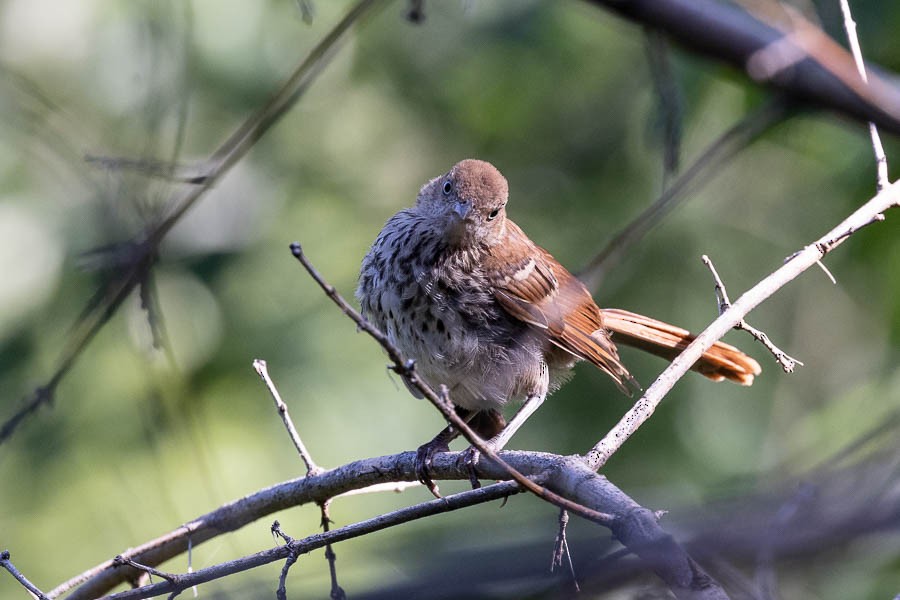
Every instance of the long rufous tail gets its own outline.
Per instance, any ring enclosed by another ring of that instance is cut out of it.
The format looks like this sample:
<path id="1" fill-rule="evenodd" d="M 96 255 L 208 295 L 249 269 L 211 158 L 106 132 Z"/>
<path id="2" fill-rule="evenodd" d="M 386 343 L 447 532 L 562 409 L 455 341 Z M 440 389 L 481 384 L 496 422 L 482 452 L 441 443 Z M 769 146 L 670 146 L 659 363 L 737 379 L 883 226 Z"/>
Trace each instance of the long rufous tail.
<path id="1" fill-rule="evenodd" d="M 648 317 L 618 309 L 602 309 L 603 325 L 612 332 L 612 339 L 615 343 L 635 347 L 670 360 L 674 359 L 695 337 L 688 331 Z M 761 367 L 756 361 L 733 346 L 717 341 L 691 368 L 714 381 L 721 381 L 725 379 L 747 386 L 752 385 L 755 376 L 761 373 Z"/>

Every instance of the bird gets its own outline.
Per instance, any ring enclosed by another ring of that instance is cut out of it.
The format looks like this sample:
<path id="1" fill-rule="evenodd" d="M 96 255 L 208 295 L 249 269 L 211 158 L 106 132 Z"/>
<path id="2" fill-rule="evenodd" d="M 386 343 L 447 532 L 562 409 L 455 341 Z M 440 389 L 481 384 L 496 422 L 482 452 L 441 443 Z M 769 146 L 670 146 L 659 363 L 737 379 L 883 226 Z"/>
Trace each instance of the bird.
<path id="1" fill-rule="evenodd" d="M 587 361 L 606 373 L 628 397 L 641 388 L 619 357 L 617 343 L 633 346 L 671 360 L 694 338 L 687 330 L 627 310 L 599 308 L 586 286 L 547 251 L 533 242 L 506 214 L 510 188 L 505 177 L 489 162 L 468 158 L 455 164 L 448 172 L 427 182 L 419 191 L 414 206 L 400 210 L 388 220 L 362 261 L 356 293 L 363 316 L 378 328 L 407 357 L 413 359 L 417 375 L 434 389 L 445 385 L 457 413 L 495 450 L 500 450 L 549 395 L 568 380 L 577 361 Z M 750 385 L 761 370 L 759 363 L 735 347 L 717 341 L 691 368 L 712 380 Z M 416 467 L 419 479 L 438 495 L 428 472 L 434 453 L 446 451 L 457 432 L 450 426 L 418 449 Z M 502 411 L 509 404 L 522 405 L 507 424 Z M 404 379 L 413 396 L 422 397 L 421 392 Z"/>

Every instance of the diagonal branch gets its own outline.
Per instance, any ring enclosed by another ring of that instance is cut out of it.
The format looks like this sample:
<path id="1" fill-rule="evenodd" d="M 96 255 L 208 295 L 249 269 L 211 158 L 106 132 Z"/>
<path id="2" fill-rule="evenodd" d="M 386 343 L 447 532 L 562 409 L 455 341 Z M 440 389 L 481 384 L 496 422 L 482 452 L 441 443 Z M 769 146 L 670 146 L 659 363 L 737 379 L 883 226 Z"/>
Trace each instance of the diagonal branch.
<path id="1" fill-rule="evenodd" d="M 689 344 L 681 354 L 665 369 L 647 391 L 623 417 L 615 427 L 587 453 L 588 464 L 598 470 L 652 414 L 661 401 L 677 382 L 701 356 L 710 347 L 743 319 L 750 311 L 806 270 L 820 261 L 822 257 L 842 243 L 853 233 L 873 223 L 884 219 L 883 212 L 890 208 L 900 206 L 900 184 L 895 183 L 887 187 L 817 241 L 810 244 L 786 261 L 784 265 L 765 278 L 739 298 Z"/>

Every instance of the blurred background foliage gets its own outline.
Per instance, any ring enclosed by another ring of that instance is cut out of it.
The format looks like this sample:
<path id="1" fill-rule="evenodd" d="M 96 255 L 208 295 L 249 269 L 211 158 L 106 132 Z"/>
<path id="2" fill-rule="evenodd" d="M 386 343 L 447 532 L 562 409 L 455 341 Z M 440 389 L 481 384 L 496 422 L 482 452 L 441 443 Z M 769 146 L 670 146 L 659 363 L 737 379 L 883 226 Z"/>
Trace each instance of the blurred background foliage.
<path id="1" fill-rule="evenodd" d="M 42 410 L 0 448 L 0 543 L 33 581 L 44 589 L 235 498 L 302 473 L 302 466 L 250 362 L 264 357 L 315 459 L 323 466 L 413 449 L 441 429 L 441 419 L 386 372 L 384 354 L 326 299 L 288 253 L 288 243 L 298 239 L 315 265 L 350 298 L 361 258 L 388 216 L 413 202 L 419 186 L 466 156 L 494 162 L 511 182 L 510 216 L 569 268 L 577 270 L 663 189 L 661 122 L 641 29 L 579 2 L 429 2 L 424 24 L 405 21 L 406 3 L 396 3 L 366 19 L 298 105 L 190 211 L 165 240 L 153 281 L 169 351 L 154 350 L 146 310 L 132 297 L 102 330 L 60 385 L 53 408 Z M 296 2 L 212 2 L 4 0 L 0 9 L 0 418 L 8 418 L 35 387 L 46 383 L 82 309 L 103 279 L 85 255 L 96 247 L 128 240 L 163 210 L 176 184 L 84 161 L 85 155 L 173 160 L 196 166 L 269 96 L 350 4 L 315 1 L 315 20 L 306 26 Z M 786 376 L 759 346 L 738 332 L 726 337 L 758 358 L 765 372 L 749 390 L 688 376 L 603 472 L 643 505 L 702 517 L 704 502 L 751 492 L 801 475 L 900 409 L 900 221 L 890 213 L 886 222 L 861 231 L 825 261 L 839 283 L 812 269 L 750 315 L 750 320 L 806 365 Z M 874 162 L 865 126 L 830 115 L 804 113 L 777 127 L 723 168 L 613 267 L 595 295 L 601 305 L 628 308 L 697 330 L 717 314 L 710 277 L 698 257 L 708 253 L 735 297 L 874 194 Z M 430 576 L 435 590 L 477 568 L 523 560 L 532 576 L 521 588 L 533 594 L 557 581 L 546 572 L 556 528 L 556 510 L 532 498 L 516 497 L 504 509 L 492 504 L 415 523 L 338 545 L 340 583 L 353 597 Z M 869 538 L 821 557 L 778 564 L 782 593 L 789 598 L 890 597 L 900 589 L 900 537 Z M 514 439 L 510 447 L 565 453 L 584 452 L 629 408 L 629 401 L 598 371 L 581 365 L 573 382 L 551 398 Z M 760 90 L 729 69 L 675 50 L 673 66 L 683 108 L 683 161 L 690 162 L 716 137 L 766 99 Z M 864 55 L 888 68 L 900 70 L 900 4 L 861 2 L 855 8 Z M 268 520 L 196 548 L 194 569 L 271 546 Z M 331 512 L 338 526 L 428 498 L 416 488 L 401 495 L 370 495 L 337 500 Z M 280 564 L 204 586 L 202 597 L 272 597 Z M 320 553 L 302 558 L 288 581 L 292 595 L 326 597 L 327 567 Z M 596 559 L 609 542 L 608 530 L 572 522 L 573 556 Z M 315 506 L 274 515 L 295 538 L 315 532 L 319 520 Z M 623 358 L 646 387 L 664 366 L 659 360 L 625 349 Z M 836 2 L 821 2 L 822 26 L 842 41 Z M 0 597 L 24 596 L 12 579 L 0 576 Z M 521 590 L 472 588 L 487 596 L 521 597 Z M 900 160 L 900 144 L 886 139 L 888 160 Z M 654 582 L 650 576 L 625 589 L 626 598 Z M 183 558 L 166 566 L 184 572 Z"/>

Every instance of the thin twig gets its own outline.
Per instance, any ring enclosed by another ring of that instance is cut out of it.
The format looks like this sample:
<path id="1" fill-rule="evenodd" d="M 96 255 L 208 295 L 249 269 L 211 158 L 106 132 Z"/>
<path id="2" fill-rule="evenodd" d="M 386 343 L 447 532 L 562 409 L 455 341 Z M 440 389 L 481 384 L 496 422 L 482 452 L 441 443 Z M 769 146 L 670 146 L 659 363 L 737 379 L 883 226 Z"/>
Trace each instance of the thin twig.
<path id="1" fill-rule="evenodd" d="M 265 384 L 273 399 L 290 437 L 301 458 L 305 464 L 307 469 L 307 475 L 312 475 L 320 473 L 324 470 L 316 465 L 311 455 L 308 451 L 298 433 L 290 416 L 287 406 L 282 399 L 274 383 L 271 379 L 268 372 L 266 361 L 261 359 L 254 359 L 253 366 L 256 371 Z"/>
<path id="2" fill-rule="evenodd" d="M 779 97 L 768 101 L 752 112 L 746 115 L 709 145 L 698 158 L 669 185 L 656 200 L 613 236 L 603 249 L 592 258 L 578 276 L 589 289 L 596 290 L 611 267 L 623 257 L 628 249 L 640 240 L 674 208 L 707 179 L 721 172 L 721 167 L 765 132 L 784 120 L 788 114 L 786 103 Z"/>
<path id="3" fill-rule="evenodd" d="M 564 498 L 529 479 L 499 458 L 496 451 L 483 441 L 456 412 L 447 395 L 440 395 L 419 377 L 414 367 L 414 361 L 404 358 L 398 348 L 379 330 L 346 302 L 333 286 L 329 284 L 308 260 L 299 243 L 295 242 L 290 245 L 292 253 L 329 298 L 356 324 L 359 329 L 367 333 L 381 345 L 393 363 L 392 369 L 401 375 L 438 409 L 449 423 L 460 432 L 463 437 L 486 457 L 497 464 L 526 490 L 556 505 L 597 523 L 609 525 L 614 519 L 612 515 L 593 510 Z"/>
<path id="4" fill-rule="evenodd" d="M 559 526 L 554 545 L 554 550 L 551 562 L 551 573 L 558 567 L 562 567 L 564 557 L 567 561 L 568 569 L 576 592 L 580 592 L 580 590 L 567 540 L 567 527 L 569 520 L 568 512 L 564 509 L 560 509 L 559 520 L 558 518 Z"/>
<path id="5" fill-rule="evenodd" d="M 610 431 L 607 435 L 587 452 L 587 463 L 594 469 L 599 469 L 653 413 L 658 405 L 675 384 L 701 356 L 710 347 L 743 319 L 750 311 L 813 265 L 847 238 L 850 232 L 855 231 L 870 223 L 875 216 L 894 206 L 900 206 L 900 185 L 892 183 L 817 241 L 807 246 L 782 266 L 746 292 L 703 331 L 684 350 L 660 375 L 644 394 Z"/>
<path id="6" fill-rule="evenodd" d="M 331 543 L 326 543 L 325 548 L 325 557 L 328 562 L 331 581 L 330 599 L 334 600 L 346 600 L 346 593 L 338 584 L 336 568 L 336 556 Z M 329 513 L 329 500 L 320 504 L 321 514 L 321 527 L 326 534 L 330 529 L 331 520 Z"/>
<path id="7" fill-rule="evenodd" d="M 862 229 L 876 223 L 882 222 L 886 219 L 883 213 L 879 213 L 872 216 L 869 220 L 850 229 L 837 233 L 834 237 L 821 241 L 817 242 L 820 250 L 823 254 L 826 254 L 848 237 Z M 834 281 L 833 275 L 829 277 Z"/>
<path id="8" fill-rule="evenodd" d="M 32 583 L 15 567 L 11 561 L 11 553 L 7 550 L 3 550 L 0 554 L 0 565 L 5 569 L 29 592 L 40 600 L 49 600 L 49 598 L 38 588 Z"/>
<path id="9" fill-rule="evenodd" d="M 734 326 L 735 329 L 745 331 L 767 348 L 786 373 L 792 373 L 797 365 L 803 366 L 802 362 L 788 355 L 772 343 L 766 333 L 752 326 L 742 318 L 739 323 Z M 714 265 L 706 254 L 700 258 L 710 271 L 715 283 L 715 290 L 718 306 L 718 312 L 720 316 L 732 306 L 728 296 L 727 291 Z"/>
<path id="10" fill-rule="evenodd" d="M 840 0 L 841 9 L 843 14 L 844 26 L 855 63 L 860 76 L 867 85 L 868 79 L 857 35 L 857 27 L 852 15 L 848 0 Z M 877 175 L 877 188 L 879 192 L 889 184 L 888 163 L 876 124 L 870 121 L 868 124 L 874 153 L 876 161 Z"/>
<path id="11" fill-rule="evenodd" d="M 336 543 L 385 529 L 403 523 L 513 495 L 520 491 L 517 482 L 506 481 L 432 500 L 323 533 L 318 533 L 302 539 L 291 539 L 278 529 L 278 535 L 287 541 L 284 545 L 186 574 L 177 576 L 177 583 L 167 581 L 106 596 L 104 600 L 129 600 L 154 597 L 218 579 L 290 557 L 302 555 L 331 543 Z"/>
<path id="12" fill-rule="evenodd" d="M 154 575 L 171 583 L 177 583 L 179 576 L 174 574 L 167 573 L 156 569 L 150 566 L 144 565 L 121 555 L 117 555 L 113 560 L 113 566 L 129 566 L 139 571 L 141 571 L 150 575 Z"/>
<path id="13" fill-rule="evenodd" d="M 301 554 L 294 550 L 293 543 L 295 540 L 281 529 L 279 521 L 275 520 L 271 527 L 271 531 L 274 536 L 283 540 L 286 548 L 290 550 L 281 571 L 279 578 L 279 584 L 276 593 L 277 600 L 287 600 L 286 585 L 286 581 L 290 568 L 295 564 Z"/>

